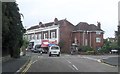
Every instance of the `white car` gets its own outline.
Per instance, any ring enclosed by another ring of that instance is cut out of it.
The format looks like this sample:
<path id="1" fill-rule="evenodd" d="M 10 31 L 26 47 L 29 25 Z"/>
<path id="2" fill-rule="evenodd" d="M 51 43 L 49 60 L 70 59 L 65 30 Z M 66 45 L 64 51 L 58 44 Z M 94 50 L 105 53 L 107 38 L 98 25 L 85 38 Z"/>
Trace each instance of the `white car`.
<path id="1" fill-rule="evenodd" d="M 50 46 L 49 49 L 49 56 L 54 55 L 60 56 L 60 47 L 56 45 L 52 45 L 54 46 Z"/>

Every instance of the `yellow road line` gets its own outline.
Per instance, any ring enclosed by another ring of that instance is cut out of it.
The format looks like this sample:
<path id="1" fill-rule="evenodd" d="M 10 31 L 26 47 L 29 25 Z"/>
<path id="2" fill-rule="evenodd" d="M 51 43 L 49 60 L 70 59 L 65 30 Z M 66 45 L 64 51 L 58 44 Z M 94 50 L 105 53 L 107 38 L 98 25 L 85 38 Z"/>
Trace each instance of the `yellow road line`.
<path id="1" fill-rule="evenodd" d="M 32 61 L 30 61 L 30 62 L 22 72 L 21 74 L 25 74 L 25 71 L 26 73 L 32 64 Z"/>

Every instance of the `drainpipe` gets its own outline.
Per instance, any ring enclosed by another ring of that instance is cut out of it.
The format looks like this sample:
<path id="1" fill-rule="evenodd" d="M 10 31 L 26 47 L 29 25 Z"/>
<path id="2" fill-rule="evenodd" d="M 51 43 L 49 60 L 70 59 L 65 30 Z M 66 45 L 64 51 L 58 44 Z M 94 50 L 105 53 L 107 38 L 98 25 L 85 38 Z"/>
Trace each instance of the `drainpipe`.
<path id="1" fill-rule="evenodd" d="M 90 30 L 90 48 L 91 46 L 91 34 L 92 32 Z"/>
<path id="2" fill-rule="evenodd" d="M 48 40 L 50 40 L 50 29 L 48 32 Z"/>
<path id="3" fill-rule="evenodd" d="M 83 31 L 83 47 L 84 45 L 84 40 L 85 38 L 84 39 L 85 35 L 84 37 L 85 31 Z"/>

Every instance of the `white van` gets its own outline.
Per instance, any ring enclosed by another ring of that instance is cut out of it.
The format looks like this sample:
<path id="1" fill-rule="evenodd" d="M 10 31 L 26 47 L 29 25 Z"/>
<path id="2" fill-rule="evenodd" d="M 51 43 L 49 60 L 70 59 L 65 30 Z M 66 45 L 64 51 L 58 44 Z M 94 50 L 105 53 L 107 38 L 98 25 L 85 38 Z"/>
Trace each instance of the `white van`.
<path id="1" fill-rule="evenodd" d="M 54 46 L 50 46 L 49 49 L 49 56 L 54 55 L 60 56 L 60 47 L 56 45 L 52 45 Z"/>
<path id="2" fill-rule="evenodd" d="M 34 51 L 36 45 L 39 45 L 37 44 L 41 45 L 41 41 L 39 40 L 31 40 L 29 43 L 29 49 L 30 47 L 31 51 Z"/>

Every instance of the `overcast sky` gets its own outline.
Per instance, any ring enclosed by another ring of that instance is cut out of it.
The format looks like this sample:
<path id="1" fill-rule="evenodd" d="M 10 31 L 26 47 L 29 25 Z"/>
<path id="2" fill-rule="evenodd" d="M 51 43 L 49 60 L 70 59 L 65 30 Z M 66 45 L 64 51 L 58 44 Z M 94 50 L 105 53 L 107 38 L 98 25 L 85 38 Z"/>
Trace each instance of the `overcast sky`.
<path id="1" fill-rule="evenodd" d="M 105 31 L 104 38 L 110 37 L 114 37 L 114 31 L 118 30 L 117 29 L 118 23 L 118 3 L 120 0 L 16 0 L 18 4 L 19 10 L 20 8 L 20 14 L 21 12 L 24 16 L 24 19 L 22 19 L 24 27 L 28 28 L 35 25 L 38 25 L 39 21 L 40 22 L 44 23 L 53 22 L 55 17 L 59 19 L 57 20 L 65 19 L 65 18 L 73 24 L 76 25 L 80 22 L 87 22 L 89 24 L 97 24 L 97 21 L 101 22 L 101 29 Z"/>

